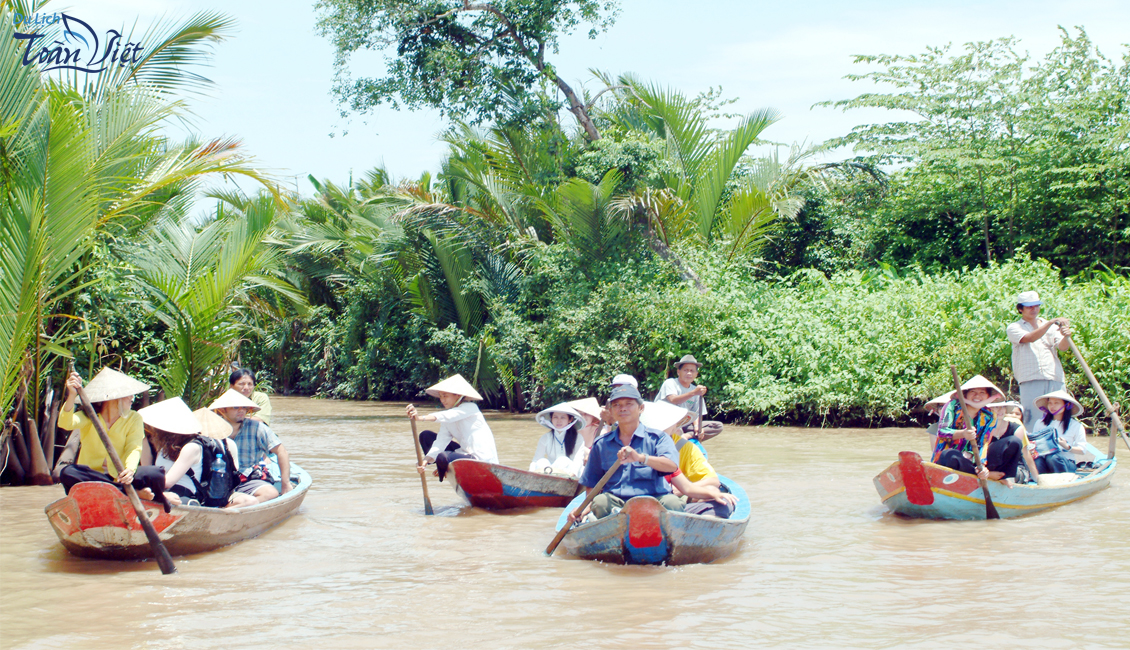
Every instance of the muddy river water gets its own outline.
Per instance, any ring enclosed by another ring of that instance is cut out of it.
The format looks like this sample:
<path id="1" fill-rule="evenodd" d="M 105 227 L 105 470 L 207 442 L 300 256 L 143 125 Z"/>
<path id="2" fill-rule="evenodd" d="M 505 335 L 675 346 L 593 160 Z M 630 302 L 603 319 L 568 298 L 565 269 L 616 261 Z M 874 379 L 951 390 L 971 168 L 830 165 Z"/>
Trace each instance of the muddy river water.
<path id="1" fill-rule="evenodd" d="M 954 647 L 1031 648 L 1130 647 L 1130 474 L 1123 468 L 1109 489 L 1081 502 L 1030 517 L 1000 522 L 923 522 L 895 518 L 882 506 L 870 479 L 907 448 L 925 452 L 926 436 L 916 429 L 797 429 L 730 426 L 706 446 L 716 469 L 743 484 L 752 500 L 752 516 L 743 547 L 725 562 L 674 568 L 612 566 L 543 553 L 560 510 L 497 514 L 465 507 L 447 484 L 430 483 L 436 517 L 425 517 L 403 405 L 276 398 L 274 430 L 315 481 L 299 514 L 258 538 L 203 555 L 176 558 L 179 574 L 163 577 L 153 564 L 82 560 L 66 553 L 45 519 L 43 507 L 63 494 L 60 486 L 0 489 L 0 648 L 43 648 L 528 648 Z M 529 416 L 488 413 L 503 464 L 525 467 L 542 430 Z"/>

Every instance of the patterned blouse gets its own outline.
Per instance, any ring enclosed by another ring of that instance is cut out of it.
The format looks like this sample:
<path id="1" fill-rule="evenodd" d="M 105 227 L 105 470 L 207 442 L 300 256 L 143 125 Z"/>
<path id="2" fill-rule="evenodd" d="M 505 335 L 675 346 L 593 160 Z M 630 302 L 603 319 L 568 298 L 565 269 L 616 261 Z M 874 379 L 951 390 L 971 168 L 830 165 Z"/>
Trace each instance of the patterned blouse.
<path id="1" fill-rule="evenodd" d="M 974 451 L 971 442 L 961 437 L 955 436 L 955 433 L 966 428 L 965 416 L 958 400 L 954 399 L 948 402 L 943 408 L 939 421 L 937 438 L 932 457 L 931 462 L 937 462 L 941 453 L 947 449 L 955 448 L 972 460 Z M 982 458 L 986 452 L 986 444 L 997 424 L 997 418 L 990 408 L 985 407 L 979 410 L 974 419 L 974 426 L 977 436 L 978 447 L 982 451 Z"/>

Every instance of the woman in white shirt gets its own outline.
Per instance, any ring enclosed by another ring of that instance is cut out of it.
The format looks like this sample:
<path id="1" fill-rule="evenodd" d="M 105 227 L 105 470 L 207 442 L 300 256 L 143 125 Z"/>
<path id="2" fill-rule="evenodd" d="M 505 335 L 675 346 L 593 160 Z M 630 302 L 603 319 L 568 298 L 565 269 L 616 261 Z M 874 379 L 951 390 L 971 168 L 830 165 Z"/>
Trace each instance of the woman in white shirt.
<path id="1" fill-rule="evenodd" d="M 550 430 L 539 439 L 530 471 L 541 473 L 556 473 L 579 476 L 584 464 L 584 440 L 580 434 L 584 423 L 581 415 L 568 404 L 562 403 L 541 411 L 536 417 L 536 421 Z"/>
<path id="2" fill-rule="evenodd" d="M 1075 472 L 1076 466 L 1070 452 L 1084 454 L 1086 450 L 1086 439 L 1085 428 L 1077 418 L 1084 412 L 1082 406 L 1067 391 L 1055 391 L 1037 398 L 1034 403 L 1035 407 L 1044 413 L 1043 419 L 1039 420 L 1034 432 L 1029 435 L 1030 440 L 1035 444 L 1038 454 L 1034 461 L 1040 473 L 1056 473 Z"/>
<path id="3" fill-rule="evenodd" d="M 414 405 L 410 404 L 405 408 L 409 419 L 421 421 L 435 421 L 440 423 L 438 434 L 429 430 L 419 433 L 421 447 L 428 449 L 423 462 L 417 468 L 422 475 L 429 464 L 436 464 L 435 474 L 442 481 L 451 462 L 461 458 L 470 458 L 494 464 L 499 463 L 493 434 L 476 404 L 468 400 L 481 400 L 482 396 L 460 375 L 458 374 L 427 388 L 426 393 L 439 399 L 445 410 L 424 416 L 419 415 Z"/>

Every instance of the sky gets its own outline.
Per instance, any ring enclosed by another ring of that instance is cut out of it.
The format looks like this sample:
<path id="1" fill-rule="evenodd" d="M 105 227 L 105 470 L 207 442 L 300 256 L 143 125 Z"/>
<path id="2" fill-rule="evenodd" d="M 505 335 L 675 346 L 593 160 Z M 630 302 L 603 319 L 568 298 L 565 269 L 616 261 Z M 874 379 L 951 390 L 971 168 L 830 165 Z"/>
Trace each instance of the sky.
<path id="1" fill-rule="evenodd" d="M 850 98 L 875 89 L 866 83 L 843 78 L 872 69 L 852 61 L 856 54 L 915 54 L 933 46 L 1016 36 L 1020 47 L 1039 59 L 1059 43 L 1059 27 L 1083 27 L 1105 55 L 1120 61 L 1130 40 L 1130 3 L 1123 0 L 1009 0 L 928 2 L 877 0 L 795 2 L 622 0 L 616 24 L 592 41 L 582 32 L 562 38 L 559 52 L 549 58 L 569 83 L 596 91 L 602 87 L 588 71 L 594 68 L 615 74 L 631 72 L 644 79 L 680 90 L 689 96 L 720 85 L 726 97 L 740 98 L 731 110 L 745 114 L 764 107 L 776 108 L 784 117 L 762 134 L 774 142 L 814 144 L 848 133 L 853 126 L 902 118 L 881 109 L 844 111 L 814 106 L 817 102 Z M 397 111 L 383 106 L 372 114 L 343 117 L 331 94 L 333 51 L 327 40 L 316 33 L 314 0 L 55 0 L 44 11 L 68 11 L 101 30 L 135 23 L 144 29 L 162 17 L 185 18 L 198 11 L 219 10 L 237 19 L 236 33 L 216 47 L 211 67 L 197 71 L 216 82 L 207 96 L 190 98 L 193 131 L 203 138 L 238 136 L 261 168 L 308 197 L 313 191 L 306 175 L 342 184 L 376 166 L 383 166 L 397 179 L 436 170 L 447 148 L 437 140 L 447 123 L 433 111 Z M 356 60 L 355 75 L 380 71 L 381 55 L 369 55 Z M 185 130 L 172 126 L 171 135 L 183 138 Z"/>

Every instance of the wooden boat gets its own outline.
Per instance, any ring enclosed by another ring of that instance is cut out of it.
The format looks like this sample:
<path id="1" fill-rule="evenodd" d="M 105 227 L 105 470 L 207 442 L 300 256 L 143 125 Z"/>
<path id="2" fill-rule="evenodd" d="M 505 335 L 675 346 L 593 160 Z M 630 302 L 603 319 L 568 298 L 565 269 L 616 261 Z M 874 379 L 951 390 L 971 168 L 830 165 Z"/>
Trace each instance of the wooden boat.
<path id="1" fill-rule="evenodd" d="M 118 560 L 135 560 L 152 558 L 152 552 L 136 514 L 127 497 L 114 486 L 106 483 L 88 482 L 77 484 L 67 496 L 48 505 L 45 509 L 48 519 L 65 548 L 74 555 L 91 558 Z M 312 482 L 308 473 L 291 462 L 291 479 L 298 484 L 289 492 L 276 499 L 252 506 L 235 509 L 224 509 L 185 505 L 175 506 L 167 514 L 159 504 L 142 500 L 145 510 L 170 554 L 175 556 L 209 551 L 254 537 L 284 521 L 298 510 Z"/>
<path id="2" fill-rule="evenodd" d="M 724 477 L 719 478 L 739 500 L 731 517 L 727 519 L 669 511 L 662 507 L 656 499 L 644 496 L 631 498 L 619 513 L 591 522 L 577 525 L 567 534 L 562 542 L 566 551 L 581 558 L 621 564 L 659 564 L 676 565 L 711 562 L 731 555 L 740 545 L 749 520 L 750 504 L 747 495 L 739 485 Z M 568 524 L 568 513 L 576 509 L 583 501 L 584 495 L 578 495 L 558 520 L 557 531 Z"/>
<path id="3" fill-rule="evenodd" d="M 899 460 L 874 478 L 874 484 L 883 502 L 892 512 L 914 518 L 954 520 L 982 520 L 986 518 L 984 495 L 977 477 L 922 460 L 918 453 L 906 451 L 899 453 Z M 1002 482 L 990 480 L 987 487 L 1000 518 L 1011 518 L 1037 512 L 1085 498 L 1107 487 L 1116 468 L 1116 458 L 1109 459 L 1089 444 L 1089 453 L 1095 457 L 1093 471 L 1079 471 L 1072 482 L 1047 485 L 1028 484 L 1009 487 Z"/>
<path id="4" fill-rule="evenodd" d="M 458 493 L 473 506 L 491 510 L 536 507 L 564 507 L 578 494 L 579 486 L 576 479 L 550 474 L 537 473 L 471 459 L 458 459 L 450 464 L 448 476 Z"/>

